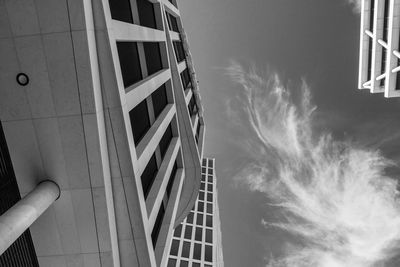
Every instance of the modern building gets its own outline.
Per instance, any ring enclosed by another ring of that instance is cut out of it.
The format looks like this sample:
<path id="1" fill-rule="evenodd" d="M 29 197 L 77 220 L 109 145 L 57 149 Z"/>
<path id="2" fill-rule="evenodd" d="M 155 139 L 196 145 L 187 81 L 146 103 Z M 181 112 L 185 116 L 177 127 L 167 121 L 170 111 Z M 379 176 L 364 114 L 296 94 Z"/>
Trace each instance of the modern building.
<path id="1" fill-rule="evenodd" d="M 358 89 L 369 89 L 371 93 L 384 93 L 385 97 L 400 97 L 400 15 L 400 0 L 362 0 L 361 9 L 359 70 Z"/>
<path id="2" fill-rule="evenodd" d="M 221 231 L 217 193 L 217 181 L 215 171 L 215 159 L 207 158 L 203 158 L 202 165 L 202 177 L 200 191 L 196 202 L 188 216 L 182 223 L 175 228 L 171 246 L 170 255 L 167 267 L 223 267 L 224 265 L 222 248 Z"/>
<path id="3" fill-rule="evenodd" d="M 201 162 L 205 129 L 199 91 L 186 36 L 183 29 L 176 0 L 67 0 L 38 0 L 10 1 L 0 1 L 0 191 L 0 266 L 58 267 L 83 266 L 87 267 L 106 266 L 167 266 L 173 229 L 185 219 L 196 202 L 201 182 Z"/>

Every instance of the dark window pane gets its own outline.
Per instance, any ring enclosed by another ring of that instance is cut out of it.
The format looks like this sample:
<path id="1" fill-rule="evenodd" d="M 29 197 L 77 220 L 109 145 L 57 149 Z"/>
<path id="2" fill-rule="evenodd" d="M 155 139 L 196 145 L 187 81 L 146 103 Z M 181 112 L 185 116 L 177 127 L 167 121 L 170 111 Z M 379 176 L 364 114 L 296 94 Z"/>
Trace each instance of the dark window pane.
<path id="1" fill-rule="evenodd" d="M 207 190 L 210 192 L 214 191 L 213 190 L 213 185 L 212 184 L 208 184 L 207 186 Z"/>
<path id="2" fill-rule="evenodd" d="M 187 217 L 187 223 L 188 223 L 192 224 L 193 222 L 194 217 L 194 213 L 192 212 L 190 212 Z"/>
<path id="3" fill-rule="evenodd" d="M 147 198 L 147 196 L 153 183 L 158 170 L 156 159 L 155 155 L 153 154 L 148 163 L 141 176 L 142 185 L 145 198 Z"/>
<path id="4" fill-rule="evenodd" d="M 207 203 L 207 213 L 212 213 L 213 208 L 212 210 L 212 204 L 211 203 Z"/>
<path id="5" fill-rule="evenodd" d="M 161 156 L 162 160 L 163 159 L 170 143 L 172 139 L 173 135 L 172 132 L 171 125 L 169 125 L 166 130 L 161 139 L 159 144 Z"/>
<path id="6" fill-rule="evenodd" d="M 210 229 L 206 229 L 206 242 L 208 243 L 212 243 L 212 230 Z"/>
<path id="7" fill-rule="evenodd" d="M 207 160 L 208 159 L 203 159 L 202 161 L 202 165 L 205 166 L 206 166 Z"/>
<path id="8" fill-rule="evenodd" d="M 206 173 L 206 168 L 204 167 L 201 168 L 202 173 Z"/>
<path id="9" fill-rule="evenodd" d="M 208 245 L 205 245 L 205 261 L 212 262 L 212 246 Z"/>
<path id="10" fill-rule="evenodd" d="M 213 160 L 209 160 L 208 163 L 209 167 L 213 167 Z"/>
<path id="11" fill-rule="evenodd" d="M 191 85 L 191 81 L 189 73 L 187 68 L 183 71 L 182 71 L 180 75 L 181 77 L 183 88 L 186 89 Z"/>
<path id="12" fill-rule="evenodd" d="M 168 261 L 168 263 L 167 267 L 176 267 L 177 260 L 175 259 L 171 259 L 171 257 Z"/>
<path id="13" fill-rule="evenodd" d="M 209 168 L 208 170 L 208 174 L 212 175 L 213 173 L 213 169 Z"/>
<path id="14" fill-rule="evenodd" d="M 165 84 L 163 84 L 156 90 L 151 94 L 154 110 L 154 114 L 156 120 L 168 103 L 166 88 Z"/>
<path id="15" fill-rule="evenodd" d="M 199 200 L 198 204 L 198 208 L 196 209 L 200 212 L 204 212 L 204 202 L 200 202 Z"/>
<path id="16" fill-rule="evenodd" d="M 202 241 L 202 228 L 198 227 L 196 227 L 195 236 L 195 240 L 200 241 Z"/>
<path id="17" fill-rule="evenodd" d="M 197 219 L 196 224 L 200 226 L 203 225 L 203 215 L 199 213 L 197 215 Z"/>
<path id="18" fill-rule="evenodd" d="M 196 244 L 194 244 L 194 249 L 193 258 L 197 260 L 201 260 L 201 244 L 194 243 Z"/>
<path id="19" fill-rule="evenodd" d="M 130 1 L 128 0 L 109 0 L 110 9 L 111 13 L 111 17 L 116 20 L 123 21 L 129 23 L 133 23 L 133 21 L 131 11 Z"/>
<path id="20" fill-rule="evenodd" d="M 200 190 L 199 195 L 199 200 L 204 200 L 204 192 L 201 192 Z"/>
<path id="21" fill-rule="evenodd" d="M 188 108 L 190 116 L 196 115 L 198 112 L 198 108 L 196 102 L 195 97 L 196 96 L 192 95 L 191 99 L 188 105 Z M 200 123 L 198 123 L 197 128 L 200 129 Z M 196 136 L 198 135 L 196 132 Z M 196 130 L 197 132 L 197 129 Z"/>
<path id="22" fill-rule="evenodd" d="M 384 30 L 383 35 L 383 39 L 386 43 L 387 41 L 388 33 L 389 27 L 388 29 L 389 19 L 389 0 L 385 0 L 384 7 L 384 23 L 383 30 Z"/>
<path id="23" fill-rule="evenodd" d="M 137 145 L 138 145 L 149 129 L 150 127 L 150 122 L 147 104 L 145 99 L 144 100 L 131 110 L 129 113 L 133 137 L 136 146 Z"/>
<path id="24" fill-rule="evenodd" d="M 160 209 L 157 215 L 156 219 L 151 235 L 153 246 L 154 248 L 156 245 L 156 244 L 161 227 L 163 219 L 165 214 L 165 210 L 163 205 L 161 205 Z"/>
<path id="25" fill-rule="evenodd" d="M 160 44 L 157 42 L 144 42 L 143 45 L 145 54 L 147 70 L 149 76 L 155 73 L 163 68 L 162 66 L 162 62 L 160 48 Z"/>
<path id="26" fill-rule="evenodd" d="M 201 182 L 200 190 L 205 190 L 205 183 L 203 182 Z"/>
<path id="27" fill-rule="evenodd" d="M 208 193 L 207 196 L 207 200 L 208 202 L 212 202 L 213 201 L 213 197 L 212 193 Z"/>
<path id="28" fill-rule="evenodd" d="M 177 62 L 181 62 L 181 61 L 185 60 L 185 55 L 183 46 L 181 41 L 173 41 L 173 44 L 176 57 L 177 61 Z"/>
<path id="29" fill-rule="evenodd" d="M 369 26 L 370 26 L 369 28 L 371 32 L 373 32 L 374 22 L 374 16 L 375 4 L 375 0 L 371 0 L 370 5 L 370 21 Z"/>
<path id="30" fill-rule="evenodd" d="M 202 266 L 198 263 L 193 262 L 192 265 L 192 267 L 199 267 Z"/>
<path id="31" fill-rule="evenodd" d="M 208 182 L 211 183 L 213 182 L 213 176 L 208 176 Z"/>
<path id="32" fill-rule="evenodd" d="M 201 174 L 203 175 L 201 175 L 202 177 L 201 181 L 205 181 L 205 175 Z"/>
<path id="33" fill-rule="evenodd" d="M 188 225 L 186 225 L 185 230 L 184 238 L 187 239 L 191 239 L 192 233 L 192 226 Z"/>
<path id="34" fill-rule="evenodd" d="M 182 260 L 181 259 L 180 266 L 181 267 L 188 267 L 188 261 Z"/>
<path id="35" fill-rule="evenodd" d="M 168 199 L 170 196 L 173 185 L 173 181 L 174 182 L 177 170 L 177 165 L 176 160 L 173 167 L 173 168 L 171 172 L 171 173 L 167 186 L 167 188 L 166 188 Z"/>
<path id="36" fill-rule="evenodd" d="M 182 257 L 184 257 L 188 258 L 190 254 L 190 242 L 186 241 L 184 241 L 183 244 L 182 253 Z"/>
<path id="37" fill-rule="evenodd" d="M 154 6 L 152 3 L 146 0 L 137 0 L 137 5 L 140 23 L 141 27 L 142 26 L 148 27 L 156 29 L 157 28 L 156 24 Z"/>
<path id="38" fill-rule="evenodd" d="M 133 42 L 117 42 L 117 47 L 120 64 L 122 75 L 124 86 L 126 88 L 142 79 L 142 75 L 139 58 L 138 52 L 137 43 Z"/>
<path id="39" fill-rule="evenodd" d="M 176 17 L 175 17 L 169 13 L 167 11 L 167 14 L 168 22 L 170 30 L 174 31 L 175 32 L 179 32 L 179 29 Z"/>
<path id="40" fill-rule="evenodd" d="M 211 265 L 205 264 L 204 267 L 214 267 Z"/>
<path id="41" fill-rule="evenodd" d="M 174 237 L 179 237 L 181 236 L 182 228 L 182 224 L 181 224 L 177 226 L 174 231 Z"/>
<path id="42" fill-rule="evenodd" d="M 207 215 L 206 218 L 206 226 L 208 227 L 212 227 L 212 221 L 213 219 L 211 215 Z"/>
<path id="43" fill-rule="evenodd" d="M 170 254 L 174 256 L 177 256 L 178 254 L 179 246 L 180 242 L 179 241 L 174 239 L 172 242 L 171 246 L 171 250 Z"/>

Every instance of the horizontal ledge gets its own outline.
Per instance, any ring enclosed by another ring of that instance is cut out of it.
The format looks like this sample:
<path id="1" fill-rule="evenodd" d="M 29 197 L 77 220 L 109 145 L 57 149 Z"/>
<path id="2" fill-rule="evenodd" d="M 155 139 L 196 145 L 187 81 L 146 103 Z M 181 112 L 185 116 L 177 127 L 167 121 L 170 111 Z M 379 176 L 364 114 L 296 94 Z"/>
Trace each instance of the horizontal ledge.
<path id="1" fill-rule="evenodd" d="M 166 40 L 164 31 L 156 29 L 146 27 L 134 24 L 123 22 L 116 20 L 112 20 L 112 30 L 114 37 L 118 41 L 148 41 L 165 42 Z"/>

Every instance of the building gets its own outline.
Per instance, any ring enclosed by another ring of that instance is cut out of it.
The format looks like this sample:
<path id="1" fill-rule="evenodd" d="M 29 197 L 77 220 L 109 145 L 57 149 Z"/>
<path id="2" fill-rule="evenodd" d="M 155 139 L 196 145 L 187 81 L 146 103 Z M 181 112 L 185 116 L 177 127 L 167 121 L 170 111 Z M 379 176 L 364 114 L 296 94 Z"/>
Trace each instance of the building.
<path id="1" fill-rule="evenodd" d="M 220 222 L 217 192 L 215 168 L 215 159 L 208 158 L 203 158 L 202 165 L 202 180 L 199 195 L 196 202 L 188 216 L 179 226 L 175 228 L 171 246 L 170 255 L 167 267 L 224 267 L 222 247 Z"/>
<path id="2" fill-rule="evenodd" d="M 400 28 L 400 1 L 396 0 L 361 0 L 360 46 L 358 89 L 369 89 L 371 93 L 384 93 L 384 97 L 400 97 L 400 91 Z"/>
<path id="3" fill-rule="evenodd" d="M 78 0 L 74 1 L 44 0 L 0 1 L 0 148 L 0 189 L 12 195 L 0 194 L 0 266 L 58 267 L 83 266 L 166 266 L 173 229 L 187 216 L 196 201 L 200 186 L 203 143 L 205 129 L 199 91 L 186 36 L 183 29 L 176 0 Z"/>

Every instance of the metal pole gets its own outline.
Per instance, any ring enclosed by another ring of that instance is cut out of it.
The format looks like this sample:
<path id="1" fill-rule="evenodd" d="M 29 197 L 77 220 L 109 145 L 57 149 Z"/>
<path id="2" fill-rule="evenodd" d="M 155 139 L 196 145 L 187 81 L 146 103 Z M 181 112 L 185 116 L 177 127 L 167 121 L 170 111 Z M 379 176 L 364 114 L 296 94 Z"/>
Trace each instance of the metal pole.
<path id="1" fill-rule="evenodd" d="M 47 180 L 38 184 L 35 189 L 19 201 L 2 215 L 0 217 L 0 256 L 10 246 L 15 242 L 15 240 L 27 230 L 32 224 L 60 195 L 60 188 L 54 181 Z"/>

